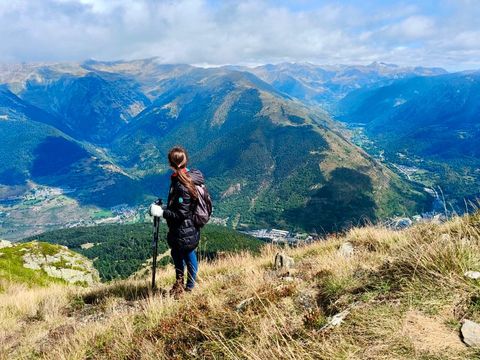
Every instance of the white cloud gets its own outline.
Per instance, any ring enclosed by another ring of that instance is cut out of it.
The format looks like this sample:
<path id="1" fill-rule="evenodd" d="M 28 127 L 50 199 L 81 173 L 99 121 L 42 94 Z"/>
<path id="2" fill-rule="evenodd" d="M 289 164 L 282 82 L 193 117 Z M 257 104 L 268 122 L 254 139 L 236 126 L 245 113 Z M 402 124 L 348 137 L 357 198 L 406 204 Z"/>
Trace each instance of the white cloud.
<path id="1" fill-rule="evenodd" d="M 307 61 L 319 63 L 364 63 L 376 60 L 394 62 L 403 65 L 431 65 L 462 68 L 468 66 L 480 66 L 478 32 L 476 23 L 479 15 L 475 2 L 463 0 L 456 3 L 452 0 L 441 0 L 434 12 L 421 8 L 416 1 L 411 4 L 372 2 L 369 7 L 351 0 L 348 5 L 332 1 L 313 2 L 309 1 L 289 3 L 285 1 L 249 0 L 245 1 L 169 0 L 46 0 L 38 1 L 18 0 L 14 2 L 0 0 L 0 61 L 79 61 L 87 58 L 108 59 L 128 59 L 157 56 L 165 62 L 220 64 L 233 63 L 239 64 L 290 61 Z"/>
<path id="2" fill-rule="evenodd" d="M 416 39 L 421 39 L 430 37 L 435 31 L 435 23 L 433 19 L 426 16 L 421 16 L 415 15 L 407 18 L 403 20 L 399 23 L 392 26 L 388 29 L 389 35 L 395 37 L 399 38 Z"/>

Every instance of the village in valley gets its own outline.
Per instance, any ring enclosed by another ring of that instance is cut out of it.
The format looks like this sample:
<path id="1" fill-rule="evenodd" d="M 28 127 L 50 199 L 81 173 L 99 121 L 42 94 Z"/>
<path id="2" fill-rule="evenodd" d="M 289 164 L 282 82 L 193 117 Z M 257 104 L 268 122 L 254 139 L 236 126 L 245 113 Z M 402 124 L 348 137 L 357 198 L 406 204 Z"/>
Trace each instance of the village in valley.
<path id="1" fill-rule="evenodd" d="M 270 229 L 264 229 L 245 231 L 240 231 L 246 234 L 250 235 L 267 242 L 278 245 L 298 246 L 308 244 L 321 239 L 317 234 L 299 233 L 295 233 L 285 230 L 277 229 L 274 228 Z"/>
<path id="2" fill-rule="evenodd" d="M 70 196 L 76 189 L 52 187 L 29 182 L 17 193 L 13 192 L 0 196 L 0 238 L 14 241 L 43 232 L 60 228 L 69 228 L 107 224 L 121 224 L 145 221 L 148 206 L 131 206 L 127 204 L 120 204 L 107 209 L 103 209 L 93 206 L 83 206 Z"/>

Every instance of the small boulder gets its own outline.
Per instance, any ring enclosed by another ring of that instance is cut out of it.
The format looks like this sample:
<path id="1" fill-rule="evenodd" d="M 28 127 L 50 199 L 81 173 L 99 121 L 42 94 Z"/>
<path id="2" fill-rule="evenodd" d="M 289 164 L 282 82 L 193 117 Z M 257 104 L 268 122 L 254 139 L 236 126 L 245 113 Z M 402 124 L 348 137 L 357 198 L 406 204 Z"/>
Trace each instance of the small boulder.
<path id="1" fill-rule="evenodd" d="M 461 330 L 462 338 L 463 336 L 463 341 L 468 345 L 472 347 L 480 347 L 480 325 L 470 320 L 464 320 Z"/>
<path id="2" fill-rule="evenodd" d="M 345 242 L 340 246 L 339 251 L 340 254 L 345 257 L 349 257 L 353 255 L 354 251 L 354 249 L 353 245 L 349 242 Z"/>
<path id="3" fill-rule="evenodd" d="M 468 278 L 476 280 L 476 279 L 480 279 L 480 272 L 476 271 L 468 271 L 464 273 L 464 276 Z"/>
<path id="4" fill-rule="evenodd" d="M 444 216 L 441 214 L 435 214 L 431 220 L 431 223 L 434 224 L 440 225 L 441 224 L 444 222 L 445 222 L 445 216 Z"/>
<path id="5" fill-rule="evenodd" d="M 283 253 L 277 253 L 274 260 L 274 266 L 275 270 L 287 270 L 293 267 L 294 265 L 294 259 L 288 256 Z"/>

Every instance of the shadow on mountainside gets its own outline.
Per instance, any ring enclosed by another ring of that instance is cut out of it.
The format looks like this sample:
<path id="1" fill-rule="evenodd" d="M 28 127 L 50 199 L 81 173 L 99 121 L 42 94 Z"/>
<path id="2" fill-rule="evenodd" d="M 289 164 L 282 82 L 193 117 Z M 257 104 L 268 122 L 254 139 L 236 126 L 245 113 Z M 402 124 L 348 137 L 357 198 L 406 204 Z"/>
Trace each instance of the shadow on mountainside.
<path id="1" fill-rule="evenodd" d="M 103 207 L 108 207 L 124 203 L 134 204 L 142 201 L 145 193 L 145 182 L 151 185 L 152 180 L 145 181 L 131 178 L 109 163 L 101 160 L 73 141 L 60 137 L 51 136 L 47 138 L 34 149 L 34 157 L 30 170 L 32 179 L 39 184 L 75 190 L 67 195 L 73 198 L 83 205 L 95 205 Z"/>
<path id="2" fill-rule="evenodd" d="M 313 193 L 310 199 L 304 207 L 286 210 L 284 215 L 287 222 L 296 225 L 302 226 L 307 229 L 319 231 L 320 229 L 327 233 L 345 229 L 355 225 L 363 224 L 376 221 L 376 216 L 375 211 L 377 206 L 372 196 L 373 192 L 373 186 L 370 178 L 366 175 L 358 171 L 347 168 L 337 168 L 330 174 L 330 178 L 323 187 Z"/>
<path id="3" fill-rule="evenodd" d="M 27 180 L 26 175 L 22 173 L 13 168 L 10 168 L 2 172 L 0 172 L 0 184 L 10 186 L 21 185 L 25 185 Z"/>

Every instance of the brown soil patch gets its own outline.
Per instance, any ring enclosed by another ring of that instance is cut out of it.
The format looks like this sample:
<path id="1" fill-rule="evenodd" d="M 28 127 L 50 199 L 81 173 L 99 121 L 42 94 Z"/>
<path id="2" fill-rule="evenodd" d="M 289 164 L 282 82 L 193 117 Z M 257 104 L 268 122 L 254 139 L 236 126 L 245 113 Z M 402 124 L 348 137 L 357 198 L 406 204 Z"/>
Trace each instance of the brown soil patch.
<path id="1" fill-rule="evenodd" d="M 421 352 L 438 353 L 442 351 L 454 350 L 463 351 L 466 349 L 460 338 L 459 334 L 455 331 L 445 326 L 440 319 L 429 317 L 417 311 L 409 311 L 406 315 L 403 328 L 404 333 L 412 342 L 416 350 Z"/>

